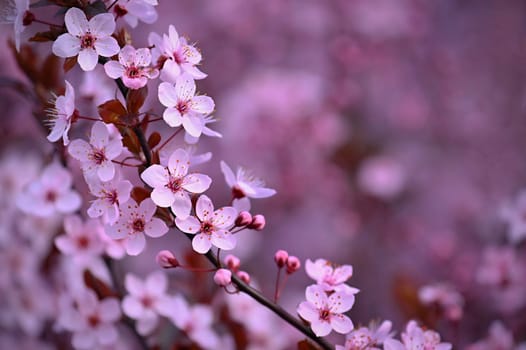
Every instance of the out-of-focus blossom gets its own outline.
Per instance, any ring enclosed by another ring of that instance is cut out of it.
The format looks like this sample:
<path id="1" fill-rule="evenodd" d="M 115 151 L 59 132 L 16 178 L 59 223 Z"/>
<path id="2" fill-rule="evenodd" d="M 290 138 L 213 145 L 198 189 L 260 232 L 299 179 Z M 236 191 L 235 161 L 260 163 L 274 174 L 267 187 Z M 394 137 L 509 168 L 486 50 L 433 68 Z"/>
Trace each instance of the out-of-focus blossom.
<path id="1" fill-rule="evenodd" d="M 150 166 L 141 174 L 141 178 L 152 188 L 151 198 L 155 204 L 161 207 L 171 207 L 172 211 L 178 218 L 183 219 L 187 218 L 192 208 L 191 200 L 189 193 L 201 194 L 210 187 L 212 180 L 207 175 L 196 173 L 188 174 L 190 163 L 190 157 L 187 151 L 183 149 L 176 149 L 170 157 L 166 166 L 155 164 Z"/>
<path id="2" fill-rule="evenodd" d="M 62 254 L 72 257 L 76 262 L 85 263 L 100 255 L 104 250 L 104 246 L 100 236 L 101 232 L 103 228 L 98 220 L 89 220 L 83 223 L 81 218 L 75 214 L 64 218 L 64 224 L 65 234 L 58 236 L 55 240 L 55 244 Z"/>
<path id="3" fill-rule="evenodd" d="M 376 157 L 368 158 L 360 168 L 357 177 L 358 184 L 363 191 L 383 199 L 391 199 L 399 194 L 403 189 L 406 182 L 406 174 L 401 164 L 394 159 L 386 156 L 378 156 Z"/>
<path id="4" fill-rule="evenodd" d="M 73 116 L 75 112 L 75 93 L 74 89 L 66 79 L 65 84 L 66 86 L 65 95 L 55 96 L 52 100 L 52 107 L 46 110 L 49 117 L 48 123 L 51 127 L 51 131 L 47 138 L 50 142 L 55 142 L 62 138 L 63 138 L 63 144 L 68 146 L 69 142 L 68 132 L 71 126 Z"/>
<path id="5" fill-rule="evenodd" d="M 90 193 L 98 199 L 93 200 L 87 211 L 87 213 L 91 218 L 104 217 L 107 223 L 111 224 L 115 223 L 119 216 L 119 206 L 129 200 L 131 191 L 133 186 L 129 180 L 120 180 L 117 176 L 107 182 L 103 182 L 97 177 L 87 177 L 86 181 L 89 187 Z"/>
<path id="6" fill-rule="evenodd" d="M 168 232 L 168 227 L 161 219 L 153 217 L 157 208 L 151 199 L 147 198 L 138 205 L 134 200 L 130 200 L 125 204 L 120 207 L 121 213 L 117 222 L 113 225 L 106 225 L 105 229 L 108 236 L 114 239 L 127 239 L 125 244 L 127 254 L 132 255 L 138 255 L 144 250 L 146 243 L 145 234 L 151 237 L 156 238 L 162 236 Z"/>
<path id="7" fill-rule="evenodd" d="M 494 321 L 491 325 L 488 332 L 488 336 L 483 340 L 477 342 L 471 345 L 466 348 L 468 350 L 494 350 L 498 349 L 513 350 L 522 350 L 526 349 L 526 342 L 519 345 L 515 345 L 514 342 L 513 335 L 510 330 L 506 328 L 504 324 L 500 321 Z"/>
<path id="8" fill-rule="evenodd" d="M 341 334 L 345 334 L 351 331 L 354 327 L 352 322 L 348 317 L 343 314 L 352 308 L 355 298 L 353 294 L 348 294 L 344 292 L 335 292 L 328 296 L 323 288 L 317 285 L 313 285 L 306 288 L 306 297 L 307 301 L 301 302 L 297 310 L 298 314 L 304 319 L 309 322 L 312 330 L 319 338 L 328 335 L 333 330 Z"/>
<path id="9" fill-rule="evenodd" d="M 351 294 L 355 294 L 359 292 L 358 289 L 348 286 L 345 282 L 352 277 L 353 271 L 353 267 L 350 265 L 335 266 L 325 259 L 318 259 L 314 262 L 308 258 L 305 265 L 305 269 L 308 276 L 315 280 L 320 287 L 327 292 L 334 291 L 342 291 Z"/>
<path id="10" fill-rule="evenodd" d="M 91 177 L 95 173 L 101 181 L 110 181 L 115 176 L 115 166 L 112 161 L 122 153 L 122 141 L 118 138 L 109 139 L 111 138 L 105 123 L 101 122 L 95 122 L 91 130 L 90 143 L 80 139 L 73 140 L 68 147 L 69 154 L 81 162 L 82 169 L 87 177 Z"/>
<path id="11" fill-rule="evenodd" d="M 385 340 L 392 338 L 392 331 L 391 333 L 392 323 L 389 321 L 384 321 L 379 325 L 373 323 L 368 327 L 361 327 L 352 331 L 346 335 L 346 341 L 344 345 L 336 345 L 336 350 L 379 350 L 379 346 L 384 343 Z"/>
<path id="12" fill-rule="evenodd" d="M 234 248 L 236 244 L 236 237 L 228 231 L 233 225 L 237 216 L 237 210 L 232 207 L 223 207 L 214 211 L 214 207 L 212 201 L 205 195 L 201 195 L 197 201 L 195 210 L 197 217 L 193 216 L 189 216 L 185 219 L 176 218 L 175 222 L 178 228 L 183 232 L 196 235 L 192 241 L 192 246 L 195 251 L 201 254 L 207 253 L 213 245 L 224 250 L 230 250 Z"/>
<path id="13" fill-rule="evenodd" d="M 115 94 L 116 87 L 114 82 L 110 79 L 106 75 L 103 67 L 99 66 L 94 69 L 94 70 L 86 72 L 82 75 L 82 82 L 79 87 L 79 97 L 83 98 L 93 103 L 97 106 L 113 98 Z"/>
<path id="14" fill-rule="evenodd" d="M 5 23 L 10 23 L 14 24 L 14 29 L 15 45 L 18 52 L 20 49 L 21 33 L 25 30 L 24 20 L 25 12 L 29 10 L 30 0 L 4 0 L 0 2 L 0 24 Z"/>
<path id="15" fill-rule="evenodd" d="M 526 236 L 526 190 L 519 192 L 514 202 L 508 203 L 502 208 L 501 213 L 502 218 L 505 220 L 508 226 L 507 230 L 508 238 L 511 242 L 515 244 L 521 242 Z"/>
<path id="16" fill-rule="evenodd" d="M 446 318 L 457 321 L 462 318 L 463 312 L 464 299 L 460 293 L 450 284 L 438 283 L 439 284 L 427 285 L 419 289 L 418 294 L 419 300 L 426 305 L 436 304 L 441 308 L 444 313 Z"/>
<path id="17" fill-rule="evenodd" d="M 139 20 L 145 23 L 150 24 L 154 23 L 157 20 L 158 16 L 157 12 L 155 8 L 158 4 L 158 0 L 119 0 L 114 6 L 113 11 L 117 18 L 122 17 L 131 27 L 135 28 L 138 24 Z M 114 1 L 106 0 L 106 2 L 111 3 Z"/>
<path id="18" fill-rule="evenodd" d="M 131 89 L 138 89 L 144 87 L 147 83 L 149 79 L 155 79 L 159 73 L 157 69 L 150 67 L 151 59 L 150 49 L 146 48 L 136 49 L 129 45 L 127 45 L 120 50 L 118 57 L 118 61 L 108 61 L 104 66 L 105 71 L 108 76 L 113 79 L 121 78 L 124 85 Z"/>
<path id="19" fill-rule="evenodd" d="M 416 321 L 411 321 L 407 324 L 405 332 L 401 336 L 402 342 L 394 339 L 386 339 L 384 343 L 384 350 L 412 350 L 416 349 L 437 350 L 451 350 L 452 346 L 450 343 L 442 342 L 439 334 L 432 330 L 424 330 L 423 328 L 419 327 Z"/>
<path id="20" fill-rule="evenodd" d="M 105 57 L 111 57 L 119 52 L 119 46 L 116 40 L 111 36 L 115 29 L 115 21 L 113 15 L 106 13 L 96 15 L 88 21 L 83 11 L 78 8 L 72 7 L 65 13 L 65 23 L 68 33 L 63 34 L 56 39 L 52 46 L 52 50 L 55 55 L 66 58 L 78 55 L 78 62 L 83 71 L 90 71 L 94 69 L 97 63 L 99 55 Z"/>

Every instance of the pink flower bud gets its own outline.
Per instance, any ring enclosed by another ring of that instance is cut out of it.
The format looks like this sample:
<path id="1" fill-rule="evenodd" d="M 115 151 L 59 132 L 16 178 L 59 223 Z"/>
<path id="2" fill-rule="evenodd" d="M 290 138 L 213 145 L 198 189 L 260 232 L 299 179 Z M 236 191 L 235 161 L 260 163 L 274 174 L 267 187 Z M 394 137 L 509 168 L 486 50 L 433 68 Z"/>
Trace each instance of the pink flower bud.
<path id="1" fill-rule="evenodd" d="M 247 226 L 249 229 L 253 229 L 259 231 L 263 230 L 266 224 L 266 221 L 264 216 L 259 214 L 254 216 L 253 217 L 252 222 Z"/>
<path id="2" fill-rule="evenodd" d="M 215 283 L 220 286 L 223 287 L 227 286 L 227 285 L 231 284 L 231 280 L 232 274 L 230 270 L 224 269 L 218 269 L 215 273 L 213 278 Z"/>
<path id="3" fill-rule="evenodd" d="M 240 259 L 235 256 L 231 254 L 229 254 L 224 258 L 224 262 L 227 267 L 231 270 L 236 271 L 239 269 L 240 265 Z"/>
<path id="4" fill-rule="evenodd" d="M 247 272 L 243 271 L 238 271 L 236 274 L 244 283 L 249 284 L 251 279 L 250 276 Z"/>
<path id="5" fill-rule="evenodd" d="M 158 265 L 164 268 L 174 268 L 180 266 L 179 262 L 178 261 L 173 254 L 173 253 L 167 250 L 163 250 L 158 253 L 156 257 L 156 261 Z"/>
<path id="6" fill-rule="evenodd" d="M 289 256 L 287 251 L 283 250 L 279 250 L 275 253 L 274 258 L 274 259 L 278 267 L 280 268 L 284 267 L 287 263 L 288 257 Z"/>
<path id="7" fill-rule="evenodd" d="M 252 223 L 253 219 L 251 214 L 247 211 L 241 211 L 235 221 L 235 226 L 239 227 L 243 227 L 248 225 Z"/>
<path id="8" fill-rule="evenodd" d="M 299 259 L 295 256 L 289 256 L 286 265 L 286 269 L 287 273 L 291 274 L 295 272 L 300 269 L 301 265 L 301 263 Z"/>

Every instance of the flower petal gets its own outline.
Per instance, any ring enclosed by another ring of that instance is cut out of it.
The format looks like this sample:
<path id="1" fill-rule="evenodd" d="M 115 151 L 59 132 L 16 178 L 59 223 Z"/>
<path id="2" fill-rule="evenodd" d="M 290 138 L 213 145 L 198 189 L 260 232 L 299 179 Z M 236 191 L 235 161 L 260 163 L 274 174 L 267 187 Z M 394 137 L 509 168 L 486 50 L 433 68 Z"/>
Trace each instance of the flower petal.
<path id="1" fill-rule="evenodd" d="M 168 182 L 169 176 L 168 172 L 166 168 L 158 164 L 154 164 L 149 167 L 141 173 L 141 179 L 147 183 L 150 186 L 154 188 L 159 187 L 164 187 Z"/>
<path id="2" fill-rule="evenodd" d="M 300 303 L 298 307 L 297 312 L 304 320 L 311 322 L 319 318 L 319 310 L 311 303 L 307 301 L 305 301 Z"/>
<path id="3" fill-rule="evenodd" d="M 171 174 L 176 177 L 182 177 L 186 175 L 188 171 L 189 164 L 189 156 L 188 152 L 183 149 L 177 148 L 171 155 L 168 162 L 168 167 Z"/>
<path id="4" fill-rule="evenodd" d="M 176 127 L 181 126 L 181 125 L 183 121 L 182 117 L 179 111 L 175 108 L 168 108 L 164 111 L 163 116 L 163 118 L 166 123 L 171 127 Z"/>
<path id="5" fill-rule="evenodd" d="M 96 52 L 101 56 L 106 57 L 111 57 L 117 54 L 120 50 L 120 48 L 117 41 L 113 37 L 109 36 L 108 37 L 98 38 L 94 44 Z"/>
<path id="6" fill-rule="evenodd" d="M 91 151 L 91 146 L 85 141 L 80 139 L 76 139 L 71 142 L 68 147 L 68 153 L 74 158 L 82 162 L 84 162 L 88 161 L 88 156 Z"/>
<path id="7" fill-rule="evenodd" d="M 91 71 L 96 67 L 98 60 L 98 55 L 96 51 L 92 49 L 88 48 L 88 49 L 81 49 L 78 55 L 78 62 L 82 70 L 87 71 Z"/>
<path id="8" fill-rule="evenodd" d="M 191 136 L 198 137 L 201 135 L 204 125 L 204 121 L 202 116 L 201 115 L 191 114 L 187 113 L 182 119 L 182 123 L 184 128 L 186 132 L 188 132 Z"/>
<path id="9" fill-rule="evenodd" d="M 196 217 L 192 216 L 188 216 L 188 217 L 184 219 L 178 218 L 175 219 L 175 223 L 178 229 L 185 233 L 194 234 L 199 233 L 201 228 L 201 224 L 200 222 Z"/>
<path id="10" fill-rule="evenodd" d="M 196 96 L 192 98 L 191 107 L 192 110 L 198 113 L 206 115 L 210 114 L 214 109 L 215 108 L 215 104 L 212 98 L 208 96 Z"/>
<path id="11" fill-rule="evenodd" d="M 221 249 L 226 250 L 231 250 L 235 248 L 237 241 L 236 237 L 225 230 L 220 230 L 212 233 L 211 237 L 211 241 L 213 245 Z"/>
<path id="12" fill-rule="evenodd" d="M 330 317 L 330 321 L 329 321 L 332 328 L 335 331 L 341 334 L 346 334 L 350 332 L 354 327 L 353 323 L 352 322 L 347 316 L 340 314 L 331 314 Z"/>
<path id="13" fill-rule="evenodd" d="M 172 204 L 171 203 L 171 208 L 176 217 L 181 218 L 179 219 L 184 219 L 188 217 L 191 211 L 192 205 L 191 200 L 188 194 L 184 190 L 180 190 L 173 195 L 174 200 Z"/>
<path id="14" fill-rule="evenodd" d="M 201 195 L 198 199 L 196 205 L 196 212 L 197 216 L 201 221 L 205 221 L 210 219 L 214 213 L 214 209 L 213 204 L 209 197 L 205 195 Z"/>
<path id="15" fill-rule="evenodd" d="M 116 24 L 113 15 L 109 13 L 102 13 L 92 17 L 89 21 L 89 28 L 94 36 L 95 35 L 98 39 L 102 37 L 106 37 L 112 35 L 115 30 Z"/>
<path id="16" fill-rule="evenodd" d="M 80 40 L 76 37 L 68 33 L 66 33 L 59 36 L 54 42 L 52 46 L 52 52 L 57 56 L 66 58 L 67 57 L 71 57 L 76 56 L 79 52 L 81 47 L 80 44 Z"/>
<path id="17" fill-rule="evenodd" d="M 189 74 L 184 74 L 177 78 L 175 86 L 176 93 L 178 100 L 186 101 L 190 101 L 195 94 L 196 89 L 196 85 L 194 80 Z"/>
<path id="18" fill-rule="evenodd" d="M 126 241 L 125 245 L 126 251 L 128 255 L 136 256 L 140 254 L 144 249 L 146 244 L 146 241 L 143 233 L 136 233 L 136 234 L 128 236 L 128 238 Z"/>
<path id="19" fill-rule="evenodd" d="M 64 19 L 66 27 L 69 33 L 74 36 L 80 36 L 84 34 L 89 30 L 88 21 L 83 11 L 78 8 L 72 7 L 66 13 Z"/>
<path id="20" fill-rule="evenodd" d="M 119 62 L 115 61 L 111 60 L 113 61 L 108 61 L 105 65 L 104 63 L 104 68 L 105 72 L 110 78 L 115 79 L 122 77 L 125 71 L 125 69 Z"/>
<path id="21" fill-rule="evenodd" d="M 178 193 L 174 194 L 174 192 L 168 188 L 163 186 L 164 187 L 155 187 L 152 192 L 151 194 L 151 198 L 152 200 L 157 206 L 165 208 L 170 207 L 174 202 L 176 200 L 177 194 Z"/>
<path id="22" fill-rule="evenodd" d="M 208 175 L 193 173 L 195 174 L 190 174 L 185 177 L 182 186 L 182 188 L 192 193 L 201 193 L 209 189 L 211 184 L 212 180 Z"/>
<path id="23" fill-rule="evenodd" d="M 201 254 L 206 254 L 210 249 L 212 246 L 211 240 L 209 236 L 204 234 L 198 234 L 193 238 L 192 243 L 193 250 Z"/>
<path id="24" fill-rule="evenodd" d="M 238 214 L 237 210 L 233 207 L 222 207 L 214 212 L 211 221 L 213 222 L 214 226 L 222 229 L 226 229 L 231 227 L 234 223 L 236 219 Z"/>
<path id="25" fill-rule="evenodd" d="M 151 221 L 147 222 L 145 226 L 145 234 L 151 237 L 155 238 L 160 237 L 167 233 L 168 232 L 168 228 L 166 224 L 161 219 L 157 218 L 152 218 Z"/>
<path id="26" fill-rule="evenodd" d="M 175 107 L 178 103 L 179 100 L 174 86 L 168 82 L 164 82 L 159 85 L 158 90 L 158 96 L 160 103 L 166 107 Z"/>

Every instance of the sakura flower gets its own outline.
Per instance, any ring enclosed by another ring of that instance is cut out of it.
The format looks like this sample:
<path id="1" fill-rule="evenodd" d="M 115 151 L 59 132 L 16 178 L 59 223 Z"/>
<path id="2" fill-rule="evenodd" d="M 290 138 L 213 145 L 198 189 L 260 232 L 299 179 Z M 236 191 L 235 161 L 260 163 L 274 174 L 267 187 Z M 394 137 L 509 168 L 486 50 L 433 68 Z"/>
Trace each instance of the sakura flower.
<path id="1" fill-rule="evenodd" d="M 242 167 L 238 167 L 236 175 L 232 170 L 224 161 L 221 161 L 220 165 L 227 184 L 232 190 L 232 195 L 234 199 L 234 206 L 239 210 L 250 210 L 250 202 L 248 198 L 266 198 L 272 196 L 277 192 L 273 189 L 265 187 L 265 183 L 260 179 L 254 176 Z"/>
<path id="2" fill-rule="evenodd" d="M 223 207 L 215 211 L 211 200 L 205 195 L 201 195 L 197 201 L 195 210 L 198 217 L 190 216 L 184 219 L 178 218 L 175 219 L 176 226 L 182 231 L 191 234 L 196 234 L 192 241 L 192 246 L 195 251 L 202 254 L 208 252 L 213 245 L 220 249 L 229 250 L 233 249 L 236 244 L 236 237 L 231 234 L 228 229 L 233 225 L 237 216 L 237 210 L 232 207 Z"/>
<path id="3" fill-rule="evenodd" d="M 115 167 L 112 160 L 119 156 L 122 150 L 122 141 L 117 138 L 110 139 L 108 130 L 106 126 L 103 122 L 95 122 L 91 130 L 90 143 L 79 139 L 72 141 L 68 148 L 69 154 L 81 162 L 81 166 L 86 175 L 90 176 L 95 172 L 101 181 L 109 181 L 115 176 Z"/>
<path id="4" fill-rule="evenodd" d="M 76 293 L 74 303 L 76 307 L 70 306 L 63 314 L 59 320 L 62 327 L 69 331 L 73 332 L 72 343 L 76 349 L 93 349 L 112 344 L 117 341 L 118 333 L 115 324 L 121 317 L 121 313 L 118 300 L 114 298 L 107 298 L 99 301 L 93 291 L 87 289 Z"/>
<path id="5" fill-rule="evenodd" d="M 173 152 L 168 161 L 168 167 L 156 164 L 152 165 L 141 174 L 141 178 L 150 186 L 153 187 L 151 198 L 155 204 L 161 207 L 171 207 L 173 212 L 178 218 L 185 219 L 190 213 L 192 207 L 192 203 L 188 193 L 201 193 L 205 191 L 210 187 L 211 179 L 206 175 L 196 173 L 188 174 L 188 169 L 190 165 L 188 152 L 183 149 L 178 149 Z"/>
<path id="6" fill-rule="evenodd" d="M 141 281 L 139 278 L 132 274 L 127 274 L 125 278 L 125 286 L 129 294 L 125 296 L 122 302 L 122 308 L 124 313 L 133 319 L 137 320 L 136 327 L 139 334 L 144 335 L 151 333 L 158 323 L 159 315 L 168 298 L 166 293 L 168 282 L 165 274 L 160 271 L 156 271 L 148 276 L 145 281 Z"/>
<path id="7" fill-rule="evenodd" d="M 324 259 L 318 259 L 314 262 L 307 258 L 305 268 L 308 276 L 315 280 L 320 287 L 327 292 L 334 291 L 341 291 L 352 294 L 359 293 L 358 289 L 349 286 L 344 283 L 353 275 L 353 269 L 351 265 L 334 266 L 331 263 Z"/>
<path id="8" fill-rule="evenodd" d="M 20 49 L 20 41 L 21 33 L 25 30 L 24 19 L 26 13 L 29 9 L 30 0 L 7 0 L 2 2 L 0 12 L 0 23 L 10 23 L 14 24 L 15 45 L 18 52 Z"/>
<path id="9" fill-rule="evenodd" d="M 145 23 L 150 24 L 154 23 L 157 20 L 158 16 L 156 9 L 153 7 L 158 5 L 157 0 L 119 0 L 114 6 L 114 12 L 117 18 L 122 17 L 131 27 L 135 28 L 138 24 L 139 20 Z"/>
<path id="10" fill-rule="evenodd" d="M 158 70 L 149 66 L 151 62 L 151 57 L 150 50 L 147 48 L 136 49 L 129 45 L 127 45 L 119 51 L 118 61 L 108 61 L 104 66 L 105 71 L 108 76 L 113 79 L 121 78 L 125 86 L 131 89 L 138 89 L 144 87 L 147 83 L 148 79 L 153 79 L 157 77 L 159 73 Z"/>
<path id="11" fill-rule="evenodd" d="M 146 242 L 144 234 L 154 238 L 162 236 L 168 232 L 168 228 L 162 220 L 153 216 L 157 208 L 150 198 L 143 200 L 139 206 L 132 200 L 128 201 L 126 205 L 121 205 L 121 212 L 118 221 L 112 226 L 106 225 L 105 229 L 108 236 L 114 239 L 122 239 L 126 238 L 126 252 L 130 255 L 138 255 L 144 250 Z"/>
<path id="12" fill-rule="evenodd" d="M 89 220 L 83 223 L 80 217 L 76 215 L 72 215 L 64 218 L 64 224 L 65 234 L 58 236 L 55 240 L 56 247 L 65 255 L 73 256 L 74 261 L 83 263 L 89 261 L 103 253 L 104 249 L 103 243 L 100 237 L 100 232 L 104 229 L 97 220 Z"/>
<path id="13" fill-rule="evenodd" d="M 157 60 L 160 67 L 162 67 L 161 72 L 161 80 L 171 83 L 175 83 L 178 77 L 183 74 L 188 74 L 195 80 L 204 79 L 207 75 L 199 70 L 196 66 L 200 64 L 202 57 L 200 53 L 194 46 L 187 43 L 186 39 L 179 36 L 174 26 L 170 24 L 168 35 L 164 34 L 162 38 L 157 33 L 151 33 L 149 37 L 149 44 L 153 46 L 152 52 L 155 60 Z"/>
<path id="14" fill-rule="evenodd" d="M 211 308 L 206 305 L 200 305 L 190 306 L 182 296 L 178 295 L 173 297 L 167 302 L 165 302 L 161 312 L 173 322 L 176 327 L 183 331 L 194 341 L 204 349 L 216 349 L 219 341 L 218 337 L 211 328 L 211 325 L 213 321 L 213 313 Z"/>
<path id="15" fill-rule="evenodd" d="M 57 212 L 65 214 L 72 213 L 79 209 L 81 204 L 81 198 L 78 193 L 71 189 L 72 181 L 72 177 L 69 171 L 61 166 L 58 162 L 54 162 L 45 168 L 40 178 L 30 184 L 27 189 L 18 196 L 17 201 L 17 207 L 26 213 L 42 217 L 49 217 Z"/>
<path id="16" fill-rule="evenodd" d="M 115 29 L 115 21 L 113 15 L 106 13 L 96 15 L 88 21 L 83 11 L 76 7 L 72 7 L 65 13 L 65 24 L 68 32 L 59 36 L 53 44 L 52 49 L 53 53 L 60 57 L 72 57 L 78 55 L 78 62 L 82 70 L 86 71 L 90 71 L 94 69 L 98 61 L 98 56 L 111 57 L 119 52 L 119 46 L 116 40 L 111 36 Z"/>
<path id="17" fill-rule="evenodd" d="M 518 350 L 520 347 L 514 348 L 514 342 L 513 335 L 510 330 L 506 328 L 504 324 L 500 321 L 493 321 L 489 329 L 487 338 L 477 342 L 467 347 L 467 350 L 484 350 L 507 349 L 514 349 Z"/>
<path id="18" fill-rule="evenodd" d="M 464 300 L 461 294 L 451 285 L 442 283 L 438 283 L 431 285 L 426 285 L 419 289 L 418 294 L 419 300 L 426 305 L 434 304 L 439 306 L 448 319 L 457 321 L 462 317 Z"/>
<path id="19" fill-rule="evenodd" d="M 222 134 L 209 128 L 205 125 L 210 124 L 215 122 L 218 121 L 211 116 L 206 116 L 202 118 L 203 124 L 202 134 L 207 135 L 205 136 L 213 137 L 222 138 Z M 185 132 L 185 136 L 184 138 L 186 143 L 190 144 L 194 144 L 198 142 L 199 141 L 199 137 L 195 137 L 191 135 L 187 132 Z"/>
<path id="20" fill-rule="evenodd" d="M 391 329 L 393 324 L 389 321 L 384 321 L 378 326 L 374 323 L 369 326 L 369 328 L 365 327 L 361 327 L 352 331 L 346 335 L 346 341 L 344 346 L 336 345 L 336 350 L 380 350 L 379 346 L 386 340 L 392 338 Z"/>
<path id="21" fill-rule="evenodd" d="M 352 321 L 346 316 L 342 314 L 351 309 L 355 300 L 354 295 L 343 292 L 334 292 L 329 297 L 321 286 L 313 285 L 306 288 L 306 297 L 307 301 L 301 302 L 297 310 L 298 314 L 304 319 L 309 322 L 312 329 L 316 336 L 321 337 L 328 335 L 333 330 L 341 334 L 345 334 L 351 331 L 354 327 Z"/>
<path id="22" fill-rule="evenodd" d="M 163 114 L 163 118 L 170 127 L 178 127 L 182 125 L 187 133 L 194 137 L 199 137 L 203 131 L 204 125 L 204 117 L 212 112 L 215 106 L 214 101 L 209 96 L 195 95 L 196 91 L 195 81 L 188 74 L 180 76 L 176 81 L 174 85 L 165 81 L 159 85 L 158 96 L 160 101 L 166 108 Z"/>
<path id="23" fill-rule="evenodd" d="M 116 222 L 119 216 L 119 205 L 128 201 L 133 185 L 128 181 L 115 178 L 107 182 L 103 182 L 96 176 L 86 179 L 91 194 L 97 197 L 91 204 L 87 211 L 88 215 L 92 218 L 95 218 L 103 216 L 110 225 Z"/>
<path id="24" fill-rule="evenodd" d="M 54 96 L 51 102 L 53 106 L 46 110 L 50 118 L 47 123 L 51 126 L 51 131 L 47 138 L 50 142 L 56 142 L 62 137 L 64 146 L 69 144 L 68 134 L 75 111 L 75 92 L 70 83 L 66 79 L 65 84 L 66 86 L 65 95 L 58 96 Z"/>
<path id="25" fill-rule="evenodd" d="M 442 342 L 439 334 L 432 330 L 425 330 L 418 326 L 418 324 L 414 321 L 408 321 L 405 332 L 401 334 L 402 342 L 394 339 L 387 339 L 384 343 L 384 350 L 411 350 L 415 349 L 438 350 L 448 350 L 452 349 L 452 345 L 449 343 Z"/>

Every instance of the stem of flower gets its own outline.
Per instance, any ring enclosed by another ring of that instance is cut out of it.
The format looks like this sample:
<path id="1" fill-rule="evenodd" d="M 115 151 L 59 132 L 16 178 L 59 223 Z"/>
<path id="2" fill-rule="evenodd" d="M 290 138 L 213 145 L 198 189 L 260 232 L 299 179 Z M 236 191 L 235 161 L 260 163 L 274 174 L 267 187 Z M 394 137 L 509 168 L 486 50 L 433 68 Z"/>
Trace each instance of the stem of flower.
<path id="1" fill-rule="evenodd" d="M 140 167 L 143 165 L 141 164 L 133 164 L 125 163 L 124 161 L 112 160 L 112 162 L 118 164 L 122 166 L 135 167 Z"/>
<path id="2" fill-rule="evenodd" d="M 278 267 L 278 269 L 277 273 L 275 286 L 274 299 L 274 303 L 278 303 L 277 302 L 279 298 L 279 284 L 281 273 L 282 267 Z"/>
<path id="3" fill-rule="evenodd" d="M 118 0 L 114 0 L 107 9 L 108 13 L 114 5 L 118 2 Z"/>
<path id="4" fill-rule="evenodd" d="M 180 127 L 164 142 L 160 145 L 157 149 L 158 152 L 170 142 L 182 129 L 181 127 Z"/>
<path id="5" fill-rule="evenodd" d="M 32 22 L 34 22 L 50 26 L 58 28 L 63 28 L 63 26 L 61 25 L 59 25 L 42 20 L 35 18 L 34 19 L 33 17 Z"/>

